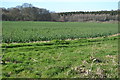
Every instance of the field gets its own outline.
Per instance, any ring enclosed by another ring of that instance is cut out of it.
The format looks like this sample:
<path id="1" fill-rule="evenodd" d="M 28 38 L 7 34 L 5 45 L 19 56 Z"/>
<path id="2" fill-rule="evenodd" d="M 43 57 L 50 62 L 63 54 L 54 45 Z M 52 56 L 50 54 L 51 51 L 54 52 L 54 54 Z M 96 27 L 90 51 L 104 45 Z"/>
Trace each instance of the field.
<path id="1" fill-rule="evenodd" d="M 9 43 L 14 42 L 27 42 L 40 41 L 44 41 L 60 39 L 64 40 L 65 39 L 69 39 L 84 38 L 97 37 L 106 36 L 118 33 L 118 28 L 117 24 L 103 23 L 96 23 L 84 22 L 86 23 L 82 22 L 81 23 L 79 22 L 30 22 L 32 21 L 24 22 L 13 22 L 5 21 L 7 22 L 3 22 L 3 42 Z"/>
<path id="2" fill-rule="evenodd" d="M 62 22 L 9 22 L 5 21 L 7 22 L 3 22 L 3 42 L 2 47 L 3 55 L 2 62 L 3 78 L 56 78 L 117 78 L 118 76 L 118 41 L 120 36 L 112 36 L 108 37 L 108 35 L 110 35 L 118 33 L 118 28 L 117 24 L 105 23 L 87 23 L 67 22 L 60 23 Z M 49 42 L 45 42 L 43 41 L 48 41 L 46 40 L 50 40 Z M 75 39 L 77 38 L 82 38 L 80 39 Z M 39 42 L 34 42 L 36 41 L 41 41 Z M 97 37 L 98 38 L 93 38 L 93 37 Z"/>

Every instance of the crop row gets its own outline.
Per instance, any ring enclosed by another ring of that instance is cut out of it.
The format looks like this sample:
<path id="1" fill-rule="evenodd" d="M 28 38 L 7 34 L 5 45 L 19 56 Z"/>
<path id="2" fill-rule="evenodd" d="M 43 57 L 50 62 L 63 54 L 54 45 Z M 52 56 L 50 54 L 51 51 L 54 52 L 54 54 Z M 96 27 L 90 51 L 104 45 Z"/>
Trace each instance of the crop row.
<path id="1" fill-rule="evenodd" d="M 82 38 L 86 38 L 97 37 L 106 36 L 118 33 L 118 29 L 117 24 L 103 23 L 86 23 L 80 22 L 82 23 L 74 22 L 62 22 L 64 23 L 60 22 L 9 22 L 5 21 L 7 22 L 3 22 L 3 41 L 4 43 L 21 42 L 25 42 L 40 41 L 44 41 L 60 39 L 64 40 L 65 39 L 69 39 Z"/>

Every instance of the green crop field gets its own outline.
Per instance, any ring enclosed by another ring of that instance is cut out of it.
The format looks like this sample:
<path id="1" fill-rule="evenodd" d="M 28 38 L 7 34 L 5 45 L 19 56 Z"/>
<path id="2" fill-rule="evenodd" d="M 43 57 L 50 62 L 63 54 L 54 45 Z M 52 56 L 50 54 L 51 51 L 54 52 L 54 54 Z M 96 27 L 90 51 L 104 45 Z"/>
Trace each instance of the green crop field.
<path id="1" fill-rule="evenodd" d="M 115 36 L 112 36 L 108 37 L 108 35 L 112 35 L 118 33 L 118 28 L 117 24 L 107 23 L 103 23 L 77 22 L 33 22 L 29 21 L 21 22 L 10 22 L 7 21 L 3 22 L 3 34 L 2 53 L 3 57 L 2 58 L 2 77 L 5 78 L 118 78 L 118 40 L 120 40 L 120 36 L 119 35 Z M 77 38 L 82 38 L 80 39 L 75 39 Z M 73 39 L 71 40 L 66 40 L 68 39 Z M 34 42 L 36 41 L 41 41 L 39 42 Z M 50 41 L 48 42 L 43 42 L 45 41 Z M 93 38 L 93 37 L 97 37 L 98 38 Z"/>
<path id="2" fill-rule="evenodd" d="M 7 22 L 3 22 L 3 42 L 9 43 L 12 42 L 23 42 L 44 41 L 60 39 L 64 40 L 65 39 L 69 39 L 82 38 L 97 37 L 106 36 L 118 33 L 118 28 L 117 24 L 105 23 L 96 23 L 84 22 L 86 23 L 82 22 L 81 23 L 79 22 L 32 22 L 30 21 L 26 22 L 28 21 L 22 22 L 23 21 L 17 22 L 12 21 L 14 22 L 9 21 L 11 22 L 5 21 Z"/>

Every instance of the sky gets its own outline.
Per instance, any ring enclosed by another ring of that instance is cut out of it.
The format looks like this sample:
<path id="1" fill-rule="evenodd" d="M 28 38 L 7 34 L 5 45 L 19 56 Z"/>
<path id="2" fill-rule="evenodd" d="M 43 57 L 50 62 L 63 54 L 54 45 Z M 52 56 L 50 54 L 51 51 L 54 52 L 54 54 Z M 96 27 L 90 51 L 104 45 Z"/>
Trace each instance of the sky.
<path id="1" fill-rule="evenodd" d="M 18 5 L 22 5 L 24 3 L 29 3 L 36 7 L 43 8 L 44 8 L 51 11 L 59 12 L 63 12 L 78 11 L 94 11 L 109 10 L 117 10 L 118 8 L 118 4 L 119 0 L 0 0 L 0 7 L 11 8 L 9 7 L 14 7 Z"/>

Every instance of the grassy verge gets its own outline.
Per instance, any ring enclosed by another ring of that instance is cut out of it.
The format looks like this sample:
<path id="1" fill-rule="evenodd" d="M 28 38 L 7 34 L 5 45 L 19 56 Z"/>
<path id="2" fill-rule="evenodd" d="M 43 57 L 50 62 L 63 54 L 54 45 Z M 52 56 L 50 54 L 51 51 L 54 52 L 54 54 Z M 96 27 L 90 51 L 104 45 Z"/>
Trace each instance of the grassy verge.
<path id="1" fill-rule="evenodd" d="M 117 78 L 118 76 L 118 66 L 117 61 L 118 53 L 118 39 L 120 39 L 118 36 L 114 36 L 116 37 L 107 37 L 100 39 L 82 39 L 70 41 L 60 40 L 54 40 L 47 43 L 21 43 L 11 44 L 13 43 L 7 44 L 3 43 L 2 46 L 3 54 L 2 63 L 3 69 L 3 73 L 2 73 L 4 78 L 8 77 L 11 78 Z"/>

